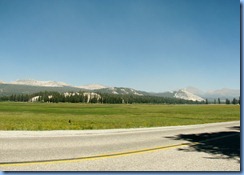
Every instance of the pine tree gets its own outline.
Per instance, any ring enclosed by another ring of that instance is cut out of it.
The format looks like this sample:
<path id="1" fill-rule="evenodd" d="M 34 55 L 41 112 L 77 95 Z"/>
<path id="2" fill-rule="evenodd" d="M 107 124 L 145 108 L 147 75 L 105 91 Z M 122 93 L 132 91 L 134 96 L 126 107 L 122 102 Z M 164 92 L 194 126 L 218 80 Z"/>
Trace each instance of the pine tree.
<path id="1" fill-rule="evenodd" d="M 236 98 L 233 98 L 232 103 L 233 104 L 237 104 L 238 102 Z"/>
<path id="2" fill-rule="evenodd" d="M 208 99 L 206 99 L 205 104 L 208 104 Z"/>
<path id="3" fill-rule="evenodd" d="M 230 104 L 230 100 L 228 99 L 226 99 L 226 104 Z"/>
<path id="4" fill-rule="evenodd" d="M 218 98 L 218 104 L 221 104 L 220 98 Z"/>

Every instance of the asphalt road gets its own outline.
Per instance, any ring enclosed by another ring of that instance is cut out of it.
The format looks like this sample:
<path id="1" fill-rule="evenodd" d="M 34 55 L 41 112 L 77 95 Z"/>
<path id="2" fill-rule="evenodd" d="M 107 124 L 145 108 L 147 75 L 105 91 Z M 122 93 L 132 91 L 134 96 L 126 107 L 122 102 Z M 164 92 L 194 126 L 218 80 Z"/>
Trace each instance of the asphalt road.
<path id="1" fill-rule="evenodd" d="M 0 170 L 3 171 L 240 171 L 240 121 L 229 122 L 210 124 L 183 126 L 149 128 L 129 129 L 96 130 L 74 131 L 0 131 Z"/>

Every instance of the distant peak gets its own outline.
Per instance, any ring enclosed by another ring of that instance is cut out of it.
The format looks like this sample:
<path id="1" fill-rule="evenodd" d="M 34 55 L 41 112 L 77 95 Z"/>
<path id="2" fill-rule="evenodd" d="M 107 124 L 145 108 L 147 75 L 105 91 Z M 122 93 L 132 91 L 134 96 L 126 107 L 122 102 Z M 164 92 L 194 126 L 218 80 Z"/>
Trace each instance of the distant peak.
<path id="1" fill-rule="evenodd" d="M 197 88 L 192 86 L 189 86 L 185 88 L 185 90 L 193 94 L 199 95 L 203 95 L 204 93 L 205 92 Z"/>
<path id="2" fill-rule="evenodd" d="M 13 82 L 10 83 L 13 84 L 25 85 L 36 86 L 40 86 L 53 87 L 57 87 L 70 86 L 67 84 L 62 82 L 50 81 L 44 81 L 34 80 L 29 79 L 25 80 L 17 80 Z"/>
<path id="3" fill-rule="evenodd" d="M 182 89 L 181 89 L 174 94 L 174 97 L 177 98 L 188 100 L 197 101 L 205 101 L 203 98 L 190 92 L 186 90 L 186 88 Z"/>

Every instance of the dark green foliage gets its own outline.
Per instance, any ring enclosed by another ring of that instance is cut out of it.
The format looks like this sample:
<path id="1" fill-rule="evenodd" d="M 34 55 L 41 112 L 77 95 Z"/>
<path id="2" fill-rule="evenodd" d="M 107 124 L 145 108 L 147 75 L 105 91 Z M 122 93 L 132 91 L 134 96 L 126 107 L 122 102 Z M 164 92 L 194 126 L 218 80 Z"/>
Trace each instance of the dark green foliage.
<path id="1" fill-rule="evenodd" d="M 234 99 L 233 97 L 232 104 L 238 104 L 238 101 L 235 97 Z"/>
<path id="2" fill-rule="evenodd" d="M 226 104 L 230 104 L 230 100 L 228 99 L 226 99 Z"/>
<path id="3" fill-rule="evenodd" d="M 208 104 L 208 99 L 206 99 L 205 102 L 205 104 Z"/>
<path id="4" fill-rule="evenodd" d="M 218 104 L 221 104 L 220 98 L 218 98 Z"/>

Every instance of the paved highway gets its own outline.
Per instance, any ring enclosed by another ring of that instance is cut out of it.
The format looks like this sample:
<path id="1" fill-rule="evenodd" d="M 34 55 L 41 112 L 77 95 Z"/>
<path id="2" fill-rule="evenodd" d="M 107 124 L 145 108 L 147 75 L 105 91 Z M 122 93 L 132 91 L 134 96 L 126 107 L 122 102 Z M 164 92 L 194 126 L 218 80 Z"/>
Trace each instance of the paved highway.
<path id="1" fill-rule="evenodd" d="M 127 129 L 98 130 L 70 131 L 0 131 L 0 170 L 5 171 L 101 171 L 197 171 L 240 171 L 240 121 L 229 122 L 197 125 L 149 128 Z"/>

